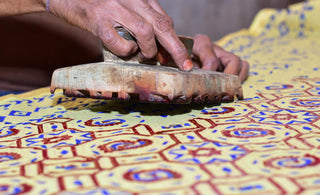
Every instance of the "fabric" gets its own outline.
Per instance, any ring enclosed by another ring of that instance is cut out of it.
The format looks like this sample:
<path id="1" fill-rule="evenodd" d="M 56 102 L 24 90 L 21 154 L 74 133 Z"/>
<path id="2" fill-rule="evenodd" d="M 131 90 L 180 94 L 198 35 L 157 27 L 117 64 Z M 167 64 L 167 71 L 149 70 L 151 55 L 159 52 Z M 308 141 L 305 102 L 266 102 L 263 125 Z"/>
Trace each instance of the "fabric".
<path id="1" fill-rule="evenodd" d="M 320 1 L 315 0 L 291 6 L 289 10 L 263 10 L 257 15 L 250 29 L 234 33 L 225 37 L 220 43 L 225 48 L 248 60 L 251 65 L 250 76 L 243 86 L 246 99 L 213 107 L 197 105 L 158 105 L 125 103 L 103 100 L 67 98 L 60 92 L 53 95 L 45 88 L 18 95 L 11 95 L 0 97 L 0 194 L 196 194 L 320 194 L 320 77 L 319 73 L 320 65 Z"/>

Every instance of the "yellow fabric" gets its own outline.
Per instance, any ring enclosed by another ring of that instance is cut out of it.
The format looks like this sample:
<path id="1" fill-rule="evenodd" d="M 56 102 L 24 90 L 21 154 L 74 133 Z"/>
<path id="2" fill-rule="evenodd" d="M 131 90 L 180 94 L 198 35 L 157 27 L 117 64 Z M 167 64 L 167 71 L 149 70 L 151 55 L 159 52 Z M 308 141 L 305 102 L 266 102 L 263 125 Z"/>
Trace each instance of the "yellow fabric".
<path id="1" fill-rule="evenodd" d="M 156 105 L 125 103 L 102 100 L 67 98 L 59 92 L 51 96 L 48 87 L 20 95 L 9 95 L 0 98 L 0 194 L 16 194 L 20 193 L 35 194 L 241 194 L 316 194 L 320 192 L 320 127 L 320 72 L 320 1 L 314 0 L 294 5 L 288 10 L 279 10 L 267 9 L 260 12 L 249 29 L 226 36 L 219 43 L 225 48 L 248 60 L 251 65 L 250 76 L 243 86 L 246 100 L 213 107 L 190 105 Z"/>

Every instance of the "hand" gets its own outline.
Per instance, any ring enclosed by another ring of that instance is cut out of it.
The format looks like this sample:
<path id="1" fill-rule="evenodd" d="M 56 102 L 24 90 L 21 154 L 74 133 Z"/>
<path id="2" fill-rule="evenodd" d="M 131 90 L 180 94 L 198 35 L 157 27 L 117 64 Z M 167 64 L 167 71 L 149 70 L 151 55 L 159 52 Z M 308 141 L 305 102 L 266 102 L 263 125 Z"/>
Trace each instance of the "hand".
<path id="1" fill-rule="evenodd" d="M 51 13 L 69 22 L 74 25 L 78 26 L 91 32 L 101 39 L 105 47 L 115 54 L 119 56 L 125 57 L 135 53 L 139 50 L 139 56 L 142 61 L 154 58 L 158 52 L 156 41 L 169 53 L 174 61 L 181 70 L 190 70 L 193 66 L 192 61 L 185 48 L 174 31 L 172 19 L 167 15 L 160 5 L 157 0 L 70 0 L 63 1 L 59 0 L 50 0 L 49 8 Z M 136 41 L 127 41 L 118 34 L 114 27 L 123 27 L 131 33 L 135 37 Z"/>
<path id="2" fill-rule="evenodd" d="M 242 83 L 248 76 L 249 69 L 249 65 L 247 61 L 241 60 L 241 58 L 231 53 L 226 51 L 219 46 L 213 43 L 208 36 L 204 35 L 197 35 L 193 38 L 194 40 L 193 52 L 194 66 L 196 67 L 208 70 L 223 72 L 229 74 L 238 75 Z"/>

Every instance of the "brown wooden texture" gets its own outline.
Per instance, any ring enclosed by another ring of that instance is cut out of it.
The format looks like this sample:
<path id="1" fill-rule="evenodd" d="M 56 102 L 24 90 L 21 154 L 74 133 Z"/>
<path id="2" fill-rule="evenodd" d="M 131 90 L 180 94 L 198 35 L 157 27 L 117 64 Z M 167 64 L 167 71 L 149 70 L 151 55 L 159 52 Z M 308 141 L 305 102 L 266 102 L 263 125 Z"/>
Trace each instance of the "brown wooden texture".
<path id="1" fill-rule="evenodd" d="M 126 63 L 119 62 L 115 63 L 111 62 L 96 63 L 63 68 L 55 71 L 52 78 L 51 89 L 52 94 L 56 88 L 64 89 L 65 95 L 69 96 L 99 98 L 109 99 L 128 100 L 132 99 L 142 102 L 167 103 L 210 103 L 219 104 L 222 102 L 229 102 L 233 101 L 235 96 L 239 99 L 243 99 L 242 87 L 240 81 L 237 76 L 230 75 L 198 69 L 194 69 L 189 72 L 180 71 L 176 68 L 152 65 L 144 65 L 125 62 Z"/>
<path id="2" fill-rule="evenodd" d="M 210 71 L 195 69 L 189 72 L 182 71 L 176 68 L 176 65 L 171 61 L 170 67 L 166 66 L 161 66 L 157 60 L 151 63 L 158 65 L 152 65 L 142 64 L 138 62 L 137 55 L 130 58 L 124 59 L 120 58 L 105 50 L 104 55 L 105 62 L 101 63 L 96 63 L 60 69 L 56 70 L 52 77 L 51 90 L 52 94 L 56 88 L 64 89 L 66 96 L 72 96 L 98 98 L 126 100 L 135 99 L 141 102 L 170 103 L 213 103 L 218 104 L 221 102 L 228 102 L 233 101 L 235 96 L 243 100 L 242 88 L 239 77 Z M 188 37 L 180 37 L 180 38 L 191 55 L 193 44 L 193 40 Z M 121 36 L 132 40 L 133 38 L 125 29 L 121 28 L 117 31 Z"/>

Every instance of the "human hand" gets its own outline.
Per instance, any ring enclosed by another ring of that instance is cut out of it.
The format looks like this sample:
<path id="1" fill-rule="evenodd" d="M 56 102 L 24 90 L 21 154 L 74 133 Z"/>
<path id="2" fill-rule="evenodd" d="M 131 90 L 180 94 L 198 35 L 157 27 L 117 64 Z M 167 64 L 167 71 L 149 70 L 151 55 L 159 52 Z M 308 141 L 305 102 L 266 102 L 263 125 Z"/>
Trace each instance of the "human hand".
<path id="1" fill-rule="evenodd" d="M 182 70 L 190 70 L 193 66 L 192 61 L 186 49 L 179 39 L 174 30 L 172 20 L 161 7 L 157 0 L 70 0 L 66 1 L 56 0 L 50 0 L 49 9 L 51 13 L 73 24 L 91 32 L 101 39 L 105 47 L 115 54 L 121 57 L 125 57 L 133 54 L 139 51 L 139 59 L 142 61 L 154 58 L 158 52 L 157 47 L 157 41 L 170 55 L 178 67 Z M 130 32 L 133 37 L 135 37 L 136 41 L 126 40 L 119 35 L 115 29 L 117 27 L 123 27 Z"/>
<path id="2" fill-rule="evenodd" d="M 245 80 L 248 76 L 249 66 L 248 62 L 233 54 L 224 50 L 224 49 L 217 45 L 213 43 L 208 36 L 204 35 L 197 35 L 192 39 L 194 39 L 193 54 L 192 58 L 194 59 L 194 66 L 200 68 L 207 70 L 217 71 L 222 72 L 229 74 L 238 75 L 241 82 Z"/>

